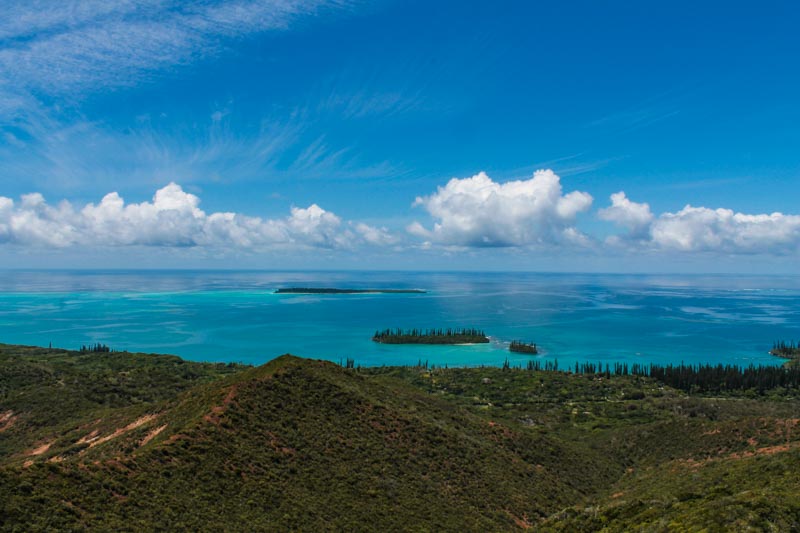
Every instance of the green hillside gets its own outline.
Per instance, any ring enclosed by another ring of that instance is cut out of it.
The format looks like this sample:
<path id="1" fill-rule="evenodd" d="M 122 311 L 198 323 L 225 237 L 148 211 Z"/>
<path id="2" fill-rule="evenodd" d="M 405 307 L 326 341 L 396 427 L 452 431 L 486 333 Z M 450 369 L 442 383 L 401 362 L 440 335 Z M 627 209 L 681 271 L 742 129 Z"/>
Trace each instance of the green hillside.
<path id="1" fill-rule="evenodd" d="M 0 526 L 4 530 L 281 530 L 501 531 L 528 528 L 561 531 L 703 529 L 790 529 L 800 523 L 797 417 L 799 404 L 793 390 L 770 391 L 761 397 L 749 391 L 720 398 L 689 396 L 643 376 L 610 377 L 508 369 L 342 368 L 331 363 L 283 356 L 261 367 L 186 362 L 170 356 L 117 353 L 82 353 L 0 345 Z"/>

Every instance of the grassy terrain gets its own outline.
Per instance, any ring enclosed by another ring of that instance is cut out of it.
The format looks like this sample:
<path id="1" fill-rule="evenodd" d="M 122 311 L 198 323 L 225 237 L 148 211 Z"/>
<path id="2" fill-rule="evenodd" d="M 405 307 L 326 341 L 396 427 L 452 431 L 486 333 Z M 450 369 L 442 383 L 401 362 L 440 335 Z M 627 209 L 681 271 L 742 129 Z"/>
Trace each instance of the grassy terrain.
<path id="1" fill-rule="evenodd" d="M 160 529 L 223 530 L 405 530 L 494 531 L 533 528 L 556 531 L 687 530 L 791 530 L 800 524 L 800 448 L 797 390 L 783 390 L 758 395 L 751 391 L 719 397 L 688 395 L 643 376 L 603 376 L 492 368 L 454 369 L 394 368 L 346 369 L 330 363 L 283 356 L 261 367 L 191 363 L 169 356 L 116 353 L 87 354 L 0 345 L 0 527 L 5 530 Z"/>

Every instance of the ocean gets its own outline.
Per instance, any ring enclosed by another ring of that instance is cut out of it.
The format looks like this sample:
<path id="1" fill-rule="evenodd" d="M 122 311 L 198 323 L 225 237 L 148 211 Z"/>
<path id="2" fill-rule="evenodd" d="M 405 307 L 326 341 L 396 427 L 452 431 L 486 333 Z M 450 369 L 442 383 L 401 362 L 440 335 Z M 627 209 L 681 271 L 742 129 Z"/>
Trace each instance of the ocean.
<path id="1" fill-rule="evenodd" d="M 362 366 L 415 364 L 421 361 L 434 365 L 464 366 L 513 364 L 524 366 L 529 359 L 558 360 L 560 369 L 578 362 L 669 363 L 781 364 L 782 360 L 767 354 L 775 340 L 800 340 L 800 276 L 624 275 L 514 273 L 196 271 L 7 271 L 0 273 L 0 342 L 76 349 L 85 344 L 100 342 L 118 350 L 175 354 L 190 360 L 260 364 L 284 353 L 339 362 L 351 357 Z M 370 340 L 376 329 L 477 327 L 492 338 L 489 344 L 465 346 L 412 346 L 376 344 Z M 425 288 L 426 294 L 365 294 L 319 295 L 273 294 L 276 288 L 291 286 L 357 288 Z M 511 340 L 535 342 L 542 352 L 535 356 L 507 352 Z"/>

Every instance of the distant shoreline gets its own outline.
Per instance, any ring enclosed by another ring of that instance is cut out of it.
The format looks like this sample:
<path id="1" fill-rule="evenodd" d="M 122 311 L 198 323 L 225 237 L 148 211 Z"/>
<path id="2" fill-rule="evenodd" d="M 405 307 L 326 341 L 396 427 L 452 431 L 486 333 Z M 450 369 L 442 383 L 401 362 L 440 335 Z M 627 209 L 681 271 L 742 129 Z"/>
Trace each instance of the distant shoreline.
<path id="1" fill-rule="evenodd" d="M 275 294 L 423 294 L 428 291 L 421 289 L 361 289 L 339 288 L 312 288 L 302 287 L 298 288 L 293 287 L 289 288 L 279 288 L 274 291 Z"/>

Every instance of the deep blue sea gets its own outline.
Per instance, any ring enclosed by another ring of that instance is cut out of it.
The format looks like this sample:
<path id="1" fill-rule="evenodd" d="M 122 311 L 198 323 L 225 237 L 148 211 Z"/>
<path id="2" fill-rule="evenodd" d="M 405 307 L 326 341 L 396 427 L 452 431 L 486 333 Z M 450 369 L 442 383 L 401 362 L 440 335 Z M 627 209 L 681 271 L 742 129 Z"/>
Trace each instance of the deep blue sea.
<path id="1" fill-rule="evenodd" d="M 545 360 L 558 359 L 560 368 L 578 361 L 602 362 L 779 364 L 783 361 L 768 354 L 774 340 L 800 340 L 800 277 L 546 274 L 518 273 L 164 271 L 0 271 L 0 342 L 72 348 L 99 341 L 115 349 L 176 354 L 191 360 L 262 363 L 284 353 L 336 361 L 352 358 L 360 365 L 414 364 L 421 360 L 438 365 L 500 365 L 507 357 L 511 364 L 525 364 L 532 356 Z M 493 339 L 489 345 L 461 346 L 413 346 L 379 345 L 370 340 L 375 330 L 389 327 L 416 328 L 479 327 Z M 292 286 L 363 288 L 422 288 L 427 294 L 315 295 L 274 295 L 275 288 Z M 543 353 L 535 356 L 508 353 L 507 344 L 515 339 L 537 343 Z"/>

